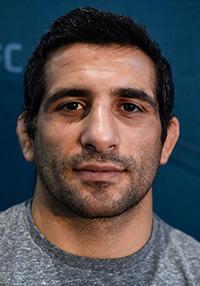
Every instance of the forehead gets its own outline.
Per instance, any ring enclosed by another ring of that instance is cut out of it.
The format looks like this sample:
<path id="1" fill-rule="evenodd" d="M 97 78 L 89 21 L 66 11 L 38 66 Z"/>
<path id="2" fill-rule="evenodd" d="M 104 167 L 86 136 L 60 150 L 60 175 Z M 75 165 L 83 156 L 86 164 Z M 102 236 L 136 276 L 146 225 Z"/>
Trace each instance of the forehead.
<path id="1" fill-rule="evenodd" d="M 133 47 L 124 47 L 117 45 L 104 46 L 88 44 L 74 44 L 72 45 L 63 47 L 54 53 L 46 64 L 45 71 L 46 78 L 47 94 L 54 92 L 61 88 L 65 87 L 65 85 L 80 85 L 81 88 L 91 88 L 95 88 L 95 83 L 98 88 L 108 88 L 113 89 L 127 86 L 142 89 L 148 93 L 153 97 L 155 96 L 155 89 L 156 79 L 154 63 L 152 61 L 145 53 L 138 49 Z"/>

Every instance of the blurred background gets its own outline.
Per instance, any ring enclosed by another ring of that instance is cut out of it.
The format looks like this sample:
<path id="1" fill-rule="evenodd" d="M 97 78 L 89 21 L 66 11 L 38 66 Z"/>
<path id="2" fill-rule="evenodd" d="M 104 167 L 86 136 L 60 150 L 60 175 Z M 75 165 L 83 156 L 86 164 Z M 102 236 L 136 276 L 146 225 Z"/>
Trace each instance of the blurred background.
<path id="1" fill-rule="evenodd" d="M 176 97 L 174 112 L 181 122 L 181 137 L 167 166 L 161 167 L 158 175 L 154 184 L 154 210 L 167 222 L 200 240 L 200 134 L 199 130 L 200 120 L 200 38 L 200 1 L 196 0 L 165 0 L 121 1 L 111 0 L 75 1 L 59 0 L 55 1 L 39 0 L 32 1 L 28 0 L 14 1 L 0 0 L 0 103 L 1 107 L 0 118 L 0 128 L 1 132 L 0 147 L 1 162 L 0 167 L 0 210 L 3 210 L 32 196 L 34 183 L 34 166 L 25 162 L 20 150 L 15 131 L 16 119 L 23 107 L 23 74 L 25 65 L 41 36 L 48 28 L 54 19 L 77 7 L 90 6 L 134 17 L 138 23 L 144 24 L 151 35 L 158 43 L 163 53 L 168 59 L 172 67 L 175 85 Z"/>

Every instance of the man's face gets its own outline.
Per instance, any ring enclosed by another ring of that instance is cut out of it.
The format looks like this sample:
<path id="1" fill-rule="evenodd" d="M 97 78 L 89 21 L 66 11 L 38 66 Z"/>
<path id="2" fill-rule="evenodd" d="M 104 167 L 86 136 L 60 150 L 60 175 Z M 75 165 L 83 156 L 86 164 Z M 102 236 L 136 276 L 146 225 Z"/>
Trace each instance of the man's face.
<path id="1" fill-rule="evenodd" d="M 34 141 L 34 154 L 41 190 L 45 190 L 51 194 L 61 206 L 82 217 L 106 217 L 119 215 L 139 203 L 150 189 L 158 167 L 162 150 L 161 141 L 161 127 L 155 91 L 156 80 L 154 67 L 152 61 L 141 50 L 125 47 L 114 46 L 105 47 L 82 44 L 76 44 L 69 47 L 63 48 L 53 55 L 46 66 L 46 80 L 47 86 L 46 93 L 37 118 L 37 129 Z"/>

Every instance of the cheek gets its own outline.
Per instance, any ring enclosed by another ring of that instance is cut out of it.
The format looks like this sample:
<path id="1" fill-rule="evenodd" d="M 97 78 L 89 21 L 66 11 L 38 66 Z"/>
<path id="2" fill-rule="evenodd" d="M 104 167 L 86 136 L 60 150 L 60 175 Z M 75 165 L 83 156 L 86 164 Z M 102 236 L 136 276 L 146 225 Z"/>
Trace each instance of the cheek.
<path id="1" fill-rule="evenodd" d="M 38 126 L 38 137 L 41 143 L 44 147 L 45 149 L 45 145 L 48 146 L 52 145 L 58 149 L 61 153 L 65 153 L 66 151 L 70 152 L 69 151 L 73 152 L 73 149 L 78 147 L 77 146 L 79 133 L 79 128 L 73 124 L 69 124 L 61 123 L 60 121 L 52 120 L 48 120 L 43 120 Z"/>
<path id="2" fill-rule="evenodd" d="M 148 153 L 154 154 L 156 155 L 161 153 L 162 146 L 161 143 L 161 129 L 160 124 L 155 124 L 154 122 L 154 125 L 150 126 L 145 126 L 133 128 L 129 128 L 127 131 L 124 127 L 121 133 L 122 142 L 121 147 L 121 153 L 128 155 L 132 154 L 136 159 L 136 157 L 140 158 L 142 154 L 146 154 L 147 158 L 148 157 Z"/>

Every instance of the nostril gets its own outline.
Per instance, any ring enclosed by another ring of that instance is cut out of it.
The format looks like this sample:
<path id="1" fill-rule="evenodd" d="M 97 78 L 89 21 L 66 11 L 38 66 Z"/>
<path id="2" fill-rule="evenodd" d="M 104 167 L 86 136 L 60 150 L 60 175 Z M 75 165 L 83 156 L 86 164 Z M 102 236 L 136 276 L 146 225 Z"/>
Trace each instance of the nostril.
<path id="1" fill-rule="evenodd" d="M 84 147 L 85 150 L 91 153 L 107 152 L 113 151 L 116 147 L 116 145 L 112 145 L 102 148 L 102 146 L 99 148 L 97 148 L 99 147 L 91 144 L 85 144 Z"/>
<path id="2" fill-rule="evenodd" d="M 90 144 L 86 143 L 88 144 L 84 144 L 86 145 L 84 146 L 86 150 L 90 151 L 91 152 L 98 152 L 96 147 L 94 145 Z"/>
<path id="3" fill-rule="evenodd" d="M 116 147 L 116 145 L 110 145 L 108 148 L 109 151 L 111 151 L 115 149 Z"/>

